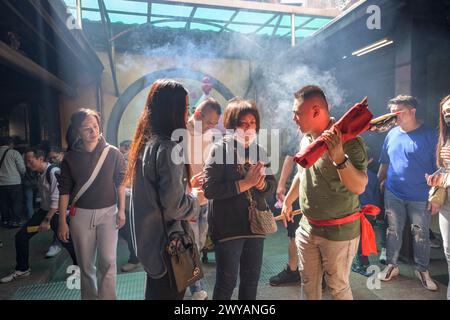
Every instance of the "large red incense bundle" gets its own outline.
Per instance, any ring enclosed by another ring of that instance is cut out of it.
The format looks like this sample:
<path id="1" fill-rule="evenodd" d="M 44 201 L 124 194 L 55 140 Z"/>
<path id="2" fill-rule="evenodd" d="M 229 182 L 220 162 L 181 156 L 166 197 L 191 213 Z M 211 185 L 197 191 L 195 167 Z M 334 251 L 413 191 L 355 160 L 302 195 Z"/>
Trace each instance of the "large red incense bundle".
<path id="1" fill-rule="evenodd" d="M 367 97 L 360 102 L 356 104 L 351 108 L 334 124 L 342 133 L 342 138 L 343 142 L 353 139 L 370 128 L 370 122 L 374 115 L 369 111 L 367 103 Z M 302 152 L 297 154 L 293 160 L 303 167 L 307 169 L 311 167 L 327 150 L 327 146 L 321 135 Z"/>

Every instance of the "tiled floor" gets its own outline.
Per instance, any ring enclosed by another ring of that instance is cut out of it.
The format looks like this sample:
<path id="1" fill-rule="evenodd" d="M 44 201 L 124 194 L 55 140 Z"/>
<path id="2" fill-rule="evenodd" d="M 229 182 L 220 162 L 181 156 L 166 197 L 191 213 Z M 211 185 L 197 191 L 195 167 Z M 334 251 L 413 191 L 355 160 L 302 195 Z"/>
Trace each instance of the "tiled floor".
<path id="1" fill-rule="evenodd" d="M 388 283 L 380 283 L 380 288 L 371 290 L 367 287 L 367 282 L 374 282 L 358 274 L 351 273 L 351 282 L 354 298 L 358 300 L 390 300 L 394 299 L 407 300 L 423 299 L 430 300 L 445 299 L 448 279 L 446 262 L 443 257 L 442 249 L 432 249 L 431 273 L 440 281 L 438 292 L 430 292 L 421 287 L 418 279 L 414 278 L 414 268 L 407 263 L 400 266 L 401 274 L 398 278 Z M 46 280 L 44 276 L 35 278 L 34 282 L 30 279 L 24 281 L 21 285 L 18 281 L 12 284 L 0 285 L 0 295 L 5 286 L 11 286 L 9 297 L 4 291 L 1 297 L 5 299 L 49 299 L 64 300 L 79 299 L 79 291 L 75 289 L 69 290 L 66 285 L 67 274 L 66 269 L 70 262 L 65 252 L 55 260 L 45 260 L 41 258 L 45 250 L 40 249 L 40 255 L 32 255 L 37 261 L 32 262 L 33 275 L 36 277 L 36 273 L 50 273 L 50 281 Z M 267 238 L 265 242 L 264 257 L 257 299 L 274 300 L 293 300 L 300 299 L 300 285 L 278 287 L 271 287 L 268 283 L 271 276 L 281 271 L 285 265 L 287 257 L 287 237 L 284 229 L 280 228 L 278 233 Z M 118 275 L 117 284 L 118 298 L 126 300 L 144 299 L 145 273 L 140 269 L 133 273 Z M 209 252 L 209 263 L 204 265 L 204 284 L 209 295 L 211 298 L 215 280 L 215 267 L 214 254 Z M 126 264 L 128 251 L 124 242 L 120 241 L 118 251 L 118 265 Z M 38 247 L 41 242 L 45 245 L 51 237 L 39 235 L 32 246 Z M 330 294 L 325 289 L 323 299 L 331 299 Z M 377 257 L 371 257 L 371 261 L 377 267 Z M 190 300 L 189 290 L 186 294 L 185 299 Z M 237 299 L 237 288 L 232 298 Z M 8 258 L 13 258 L 13 254 L 8 254 Z"/>

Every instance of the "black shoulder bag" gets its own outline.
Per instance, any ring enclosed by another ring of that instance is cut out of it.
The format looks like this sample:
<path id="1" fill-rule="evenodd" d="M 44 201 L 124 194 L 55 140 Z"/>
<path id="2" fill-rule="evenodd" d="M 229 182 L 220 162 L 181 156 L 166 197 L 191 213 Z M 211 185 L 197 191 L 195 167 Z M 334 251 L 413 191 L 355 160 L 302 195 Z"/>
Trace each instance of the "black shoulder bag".
<path id="1" fill-rule="evenodd" d="M 200 263 L 200 258 L 197 246 L 194 240 L 194 235 L 188 221 L 182 220 L 181 223 L 184 231 L 177 231 L 173 232 L 169 235 L 163 211 L 162 205 L 160 201 L 158 186 L 157 184 L 158 176 L 156 168 L 157 152 L 159 145 L 158 143 L 155 147 L 155 181 L 152 183 L 156 193 L 156 200 L 161 213 L 161 215 L 164 231 L 166 238 L 166 243 L 163 254 L 166 264 L 171 266 L 176 284 L 176 287 L 179 293 L 183 292 L 188 287 L 203 278 L 203 272 Z M 144 157 L 142 165 L 144 174 L 145 160 L 148 150 L 148 145 L 144 152 Z M 169 274 L 169 278 L 172 286 L 172 280 Z M 144 175 L 144 182 L 146 180 Z"/>

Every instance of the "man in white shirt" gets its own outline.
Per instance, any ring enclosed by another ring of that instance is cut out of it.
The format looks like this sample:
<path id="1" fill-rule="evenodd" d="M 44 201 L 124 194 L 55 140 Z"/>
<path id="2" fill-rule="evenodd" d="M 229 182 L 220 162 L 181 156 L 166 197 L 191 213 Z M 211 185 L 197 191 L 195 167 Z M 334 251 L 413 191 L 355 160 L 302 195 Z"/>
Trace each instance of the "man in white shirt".
<path id="1" fill-rule="evenodd" d="M 208 98 L 200 103 L 197 107 L 193 115 L 189 120 L 187 124 L 189 147 L 189 161 L 192 171 L 192 176 L 201 181 L 203 178 L 203 171 L 204 163 L 209 153 L 210 148 L 212 145 L 212 135 L 206 134 L 212 129 L 216 128 L 221 114 L 221 108 L 218 102 L 211 98 Z M 193 190 L 197 195 L 197 201 L 199 205 L 199 210 L 195 220 L 191 221 L 191 226 L 193 230 L 198 250 L 201 251 L 205 243 L 207 235 L 208 227 L 207 217 L 208 213 L 208 202 L 203 193 L 203 190 Z M 193 300 L 203 300 L 207 299 L 207 294 L 203 287 L 201 280 L 200 280 L 190 287 Z"/>
<path id="2" fill-rule="evenodd" d="M 39 211 L 35 213 L 17 233 L 15 237 L 16 253 L 16 265 L 15 269 L 11 274 L 0 279 L 0 283 L 7 283 L 20 278 L 30 275 L 31 271 L 29 267 L 29 242 L 31 238 L 39 232 L 43 232 L 50 229 L 57 233 L 59 215 L 58 212 L 59 193 L 57 180 L 55 175 L 61 171 L 58 167 L 52 165 L 46 161 L 45 153 L 41 150 L 32 147 L 25 154 L 27 165 L 30 169 L 39 173 L 38 184 L 38 188 L 41 201 Z M 72 242 L 70 239 L 68 243 L 61 243 L 68 251 L 73 261 L 74 266 L 77 262 Z M 32 230 L 34 226 L 38 230 Z"/>

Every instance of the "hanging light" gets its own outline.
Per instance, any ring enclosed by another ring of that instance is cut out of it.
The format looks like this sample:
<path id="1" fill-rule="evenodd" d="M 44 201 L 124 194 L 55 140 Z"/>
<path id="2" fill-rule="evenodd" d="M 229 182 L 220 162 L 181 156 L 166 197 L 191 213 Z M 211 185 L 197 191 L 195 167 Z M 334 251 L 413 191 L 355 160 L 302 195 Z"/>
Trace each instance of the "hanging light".
<path id="1" fill-rule="evenodd" d="M 358 57 L 373 51 L 381 48 L 388 45 L 392 44 L 394 41 L 387 38 L 386 38 L 384 39 L 383 39 L 374 43 L 364 47 L 353 52 L 352 53 L 353 56 L 358 56 Z"/>

